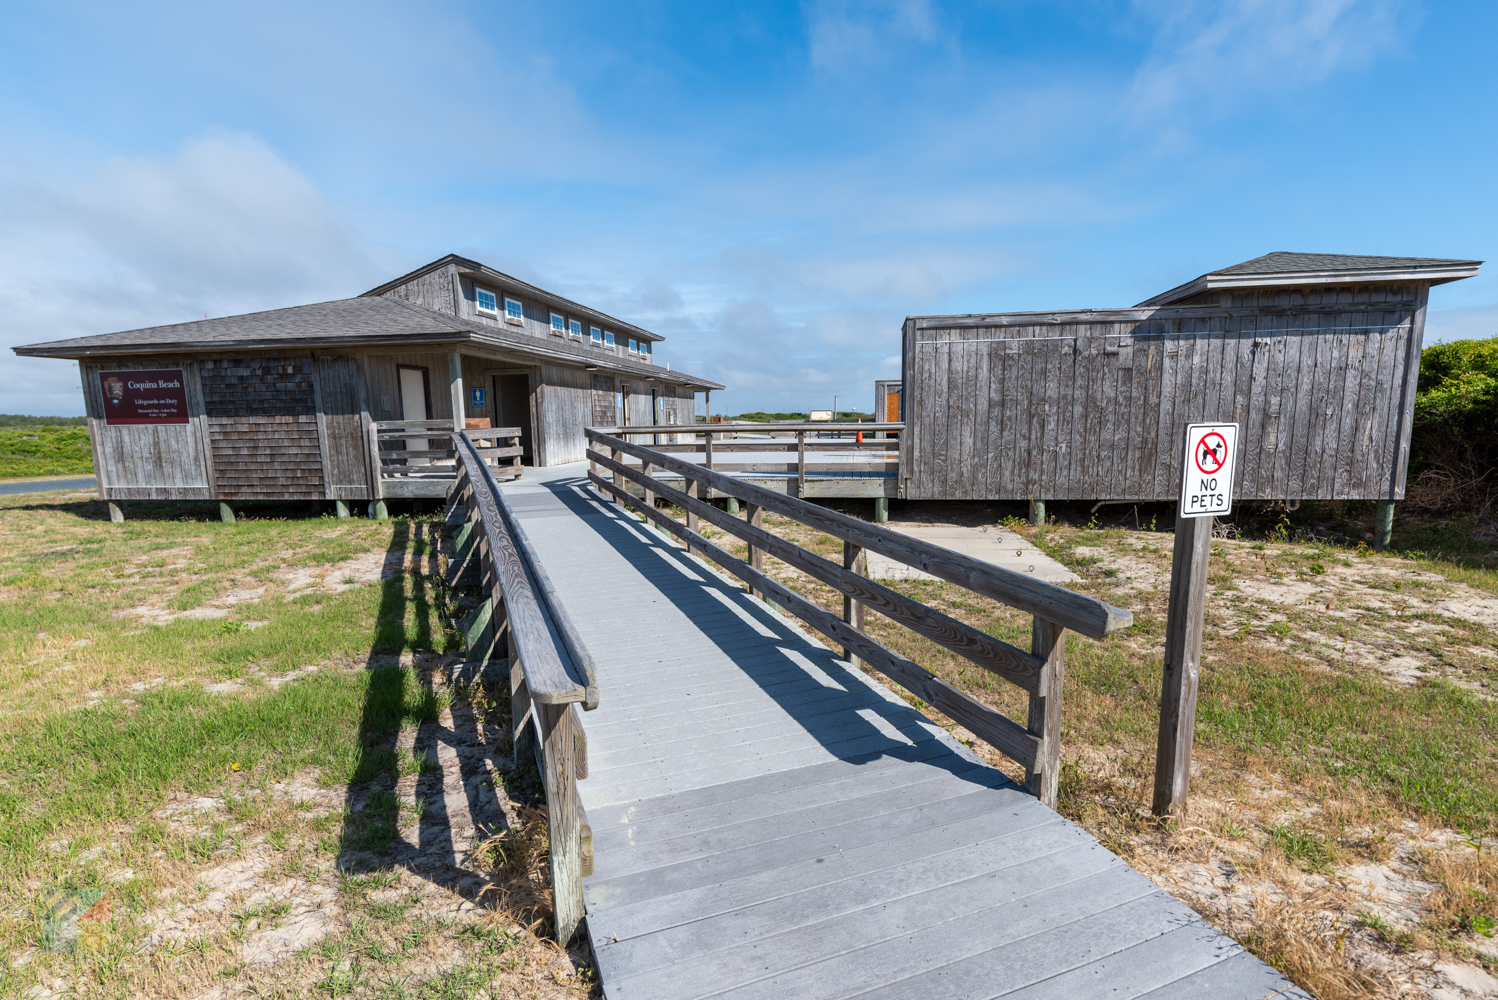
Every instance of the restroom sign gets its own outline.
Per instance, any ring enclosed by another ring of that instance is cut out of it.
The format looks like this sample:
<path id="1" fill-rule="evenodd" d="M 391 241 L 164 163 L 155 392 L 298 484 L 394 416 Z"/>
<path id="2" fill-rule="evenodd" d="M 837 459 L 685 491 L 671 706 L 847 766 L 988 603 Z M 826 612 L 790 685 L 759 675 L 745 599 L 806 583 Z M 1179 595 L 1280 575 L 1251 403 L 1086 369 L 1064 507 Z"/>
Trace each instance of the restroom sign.
<path id="1" fill-rule="evenodd" d="M 1189 518 L 1228 514 L 1231 510 L 1233 480 L 1236 464 L 1237 424 L 1187 424 L 1180 504 L 1178 516 Z"/>

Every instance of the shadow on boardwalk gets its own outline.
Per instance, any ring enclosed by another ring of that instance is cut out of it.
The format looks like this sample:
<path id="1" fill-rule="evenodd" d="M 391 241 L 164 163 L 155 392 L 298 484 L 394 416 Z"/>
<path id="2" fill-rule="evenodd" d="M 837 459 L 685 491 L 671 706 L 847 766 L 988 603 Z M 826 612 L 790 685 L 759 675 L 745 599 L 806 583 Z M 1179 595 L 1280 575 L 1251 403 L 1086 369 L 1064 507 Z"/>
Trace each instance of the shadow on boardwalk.
<path id="1" fill-rule="evenodd" d="M 935 727 L 902 704 L 896 705 L 850 664 L 747 593 L 743 587 L 715 575 L 658 532 L 625 515 L 617 505 L 603 502 L 584 480 L 568 478 L 545 483 L 546 490 L 573 515 L 578 526 L 594 533 L 675 606 L 673 607 L 828 753 L 849 763 L 864 763 L 886 757 L 922 762 L 991 787 L 997 781 L 1012 784 L 998 772 L 986 774 L 973 771 L 976 758 L 961 755 L 949 744 L 934 740 Z M 524 499 L 511 498 L 519 513 L 528 507 Z M 605 679 L 605 696 L 621 679 Z M 574 608 L 574 617 L 582 621 L 583 615 Z"/>

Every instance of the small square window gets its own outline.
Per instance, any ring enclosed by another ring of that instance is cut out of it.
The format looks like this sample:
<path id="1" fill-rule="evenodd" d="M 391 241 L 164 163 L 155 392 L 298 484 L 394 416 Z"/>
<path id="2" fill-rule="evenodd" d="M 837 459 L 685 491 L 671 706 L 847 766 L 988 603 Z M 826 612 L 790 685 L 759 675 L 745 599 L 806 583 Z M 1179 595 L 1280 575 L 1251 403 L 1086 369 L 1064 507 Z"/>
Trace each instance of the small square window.
<path id="1" fill-rule="evenodd" d="M 615 347 L 615 336 L 613 332 L 605 330 L 604 335 L 604 342 L 606 347 L 611 348 Z"/>
<path id="2" fill-rule="evenodd" d="M 551 331 L 556 334 L 564 334 L 566 329 L 565 318 L 560 314 L 554 312 L 550 314 L 551 327 Z"/>
<path id="3" fill-rule="evenodd" d="M 590 326 L 590 335 L 592 343 L 595 345 L 601 346 L 603 341 L 601 328 L 594 326 Z"/>
<path id="4" fill-rule="evenodd" d="M 523 307 L 520 301 L 506 296 L 505 299 L 505 310 L 507 319 L 512 320 L 518 323 L 523 321 Z"/>
<path id="5" fill-rule="evenodd" d="M 643 360 L 649 360 L 651 353 L 651 344 L 647 341 L 641 340 L 639 343 L 639 351 L 640 355 Z"/>
<path id="6" fill-rule="evenodd" d="M 497 299 L 495 293 L 482 289 L 476 289 L 476 298 L 478 310 L 490 313 L 497 313 Z"/>
<path id="7" fill-rule="evenodd" d="M 628 349 L 630 353 L 638 353 L 638 342 L 633 338 L 629 338 L 628 343 Z"/>
<path id="8" fill-rule="evenodd" d="M 576 320 L 570 320 L 568 326 L 569 332 L 572 336 L 580 339 L 582 336 L 582 324 Z"/>

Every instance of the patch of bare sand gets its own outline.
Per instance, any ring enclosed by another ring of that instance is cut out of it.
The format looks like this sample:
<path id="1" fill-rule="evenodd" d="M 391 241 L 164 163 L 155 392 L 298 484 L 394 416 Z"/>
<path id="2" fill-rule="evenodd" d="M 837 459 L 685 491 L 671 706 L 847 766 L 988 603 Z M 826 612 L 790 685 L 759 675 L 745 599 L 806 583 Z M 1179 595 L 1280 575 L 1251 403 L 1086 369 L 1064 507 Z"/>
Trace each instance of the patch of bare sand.
<path id="1" fill-rule="evenodd" d="M 408 547 L 388 550 L 384 552 L 371 551 L 331 566 L 298 567 L 285 570 L 281 575 L 284 599 L 289 600 L 311 593 L 338 593 L 348 589 L 389 580 L 404 572 L 431 575 L 438 574 L 438 556 L 435 550 L 417 554 Z"/>

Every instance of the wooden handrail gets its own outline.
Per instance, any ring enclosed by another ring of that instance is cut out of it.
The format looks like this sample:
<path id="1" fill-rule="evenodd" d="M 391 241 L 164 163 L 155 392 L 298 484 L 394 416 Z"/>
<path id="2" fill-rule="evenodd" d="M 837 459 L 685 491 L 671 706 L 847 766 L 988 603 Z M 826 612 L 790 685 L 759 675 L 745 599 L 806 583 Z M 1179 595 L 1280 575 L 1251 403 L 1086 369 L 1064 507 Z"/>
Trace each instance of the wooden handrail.
<path id="1" fill-rule="evenodd" d="M 448 499 L 465 507 L 469 522 L 465 535 L 477 534 L 477 542 L 469 541 L 465 551 L 479 555 L 489 599 L 476 615 L 473 630 L 492 637 L 490 646 L 503 634 L 510 676 L 511 710 L 517 764 L 526 747 L 532 748 L 542 776 L 547 808 L 555 924 L 558 941 L 564 945 L 575 935 L 584 915 L 582 878 L 592 873 L 592 835 L 577 792 L 577 781 L 588 776 L 587 747 L 577 708 L 597 708 L 599 691 L 595 665 L 521 523 L 515 517 L 482 453 L 467 433 L 450 431 L 459 469 Z"/>
<path id="2" fill-rule="evenodd" d="M 742 422 L 738 423 L 700 424 L 632 425 L 602 426 L 590 428 L 610 435 L 632 434 L 663 434 L 667 433 L 720 434 L 737 431 L 751 431 L 759 433 L 809 431 L 820 431 L 852 434 L 860 432 L 904 430 L 904 422 L 877 422 L 861 423 L 833 422 L 815 422 L 761 423 Z"/>
<path id="3" fill-rule="evenodd" d="M 661 467 L 689 479 L 698 480 L 718 491 L 802 522 L 836 538 L 919 569 L 1010 606 L 1035 614 L 1095 639 L 1132 624 L 1132 614 L 1095 598 L 869 523 L 634 444 L 593 429 L 587 429 L 588 439 Z"/>
<path id="4" fill-rule="evenodd" d="M 551 587 L 533 587 L 532 577 L 539 579 L 543 573 L 527 540 L 523 543 L 490 469 L 465 441 L 459 455 L 463 471 L 472 487 L 471 493 L 493 568 L 495 591 L 504 606 L 504 617 L 517 648 L 532 699 L 547 705 L 588 701 L 587 678 L 575 678 L 561 661 L 536 592 L 555 593 Z M 556 606 L 548 602 L 547 609 L 561 632 L 561 622 L 556 620 Z"/>
<path id="5" fill-rule="evenodd" d="M 628 506 L 746 583 L 757 596 L 767 596 L 842 646 L 846 657 L 861 659 L 964 726 L 1025 768 L 1028 786 L 1048 805 L 1055 806 L 1060 766 L 1060 713 L 1066 627 L 1097 639 L 1132 622 L 1130 613 L 1089 597 L 867 523 L 623 440 L 597 429 L 588 429 L 590 480 L 599 490 Z M 1020 650 L 870 579 L 863 572 L 865 550 L 874 551 L 1034 615 L 1030 652 Z M 863 607 L 869 607 L 1026 690 L 1031 698 L 1027 723 L 1024 727 L 868 636 L 862 629 Z M 763 529 L 762 511 L 771 510 L 845 541 L 841 566 Z M 762 553 L 768 553 L 844 594 L 842 619 L 771 578 L 763 570 Z M 748 560 L 741 560 L 695 530 L 700 517 L 748 543 Z M 703 486 L 748 503 L 744 521 L 699 499 Z M 656 495 L 684 509 L 685 525 L 654 507 Z M 655 466 L 682 476 L 688 488 L 682 491 L 652 476 Z M 637 498 L 623 486 L 626 480 L 639 485 L 647 500 Z M 641 461 L 639 468 L 623 462 L 626 454 Z"/>

